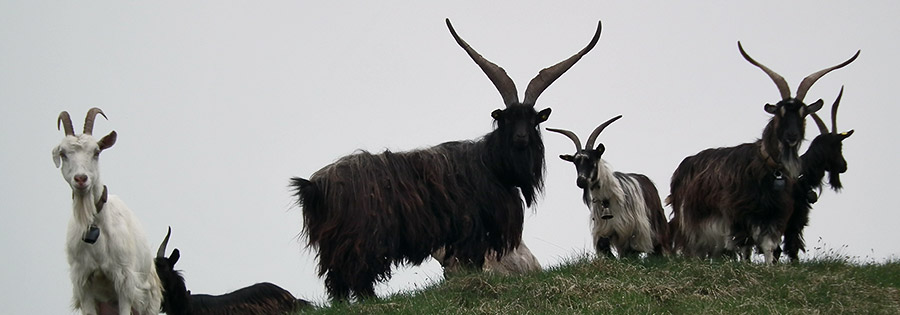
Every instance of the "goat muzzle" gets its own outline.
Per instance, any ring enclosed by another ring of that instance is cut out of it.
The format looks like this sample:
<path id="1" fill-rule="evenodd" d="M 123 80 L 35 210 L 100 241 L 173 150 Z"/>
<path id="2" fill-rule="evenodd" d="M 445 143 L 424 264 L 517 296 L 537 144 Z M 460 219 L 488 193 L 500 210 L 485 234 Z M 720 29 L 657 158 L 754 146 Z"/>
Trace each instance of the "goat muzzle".
<path id="1" fill-rule="evenodd" d="M 602 212 L 601 213 L 601 219 L 606 220 L 612 219 L 614 217 L 609 208 L 603 208 Z"/>

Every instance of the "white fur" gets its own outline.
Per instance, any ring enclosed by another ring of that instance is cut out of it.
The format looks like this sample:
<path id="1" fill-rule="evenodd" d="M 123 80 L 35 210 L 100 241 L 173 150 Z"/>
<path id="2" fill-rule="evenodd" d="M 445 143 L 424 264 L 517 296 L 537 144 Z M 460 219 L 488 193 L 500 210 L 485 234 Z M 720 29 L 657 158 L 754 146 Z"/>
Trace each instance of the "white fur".
<path id="1" fill-rule="evenodd" d="M 485 256 L 485 262 L 483 268 L 484 272 L 507 275 L 531 272 L 541 270 L 541 265 L 523 241 L 517 248 L 512 251 L 507 253 L 498 261 L 496 252 L 490 250 Z M 445 273 L 449 272 L 451 273 L 457 271 L 459 265 L 455 258 L 445 259 L 445 252 L 442 247 L 433 253 L 432 257 L 444 266 Z"/>
<path id="2" fill-rule="evenodd" d="M 73 213 L 68 226 L 66 246 L 67 259 L 70 266 L 70 279 L 73 285 L 73 306 L 84 314 L 98 314 L 100 303 L 117 304 L 119 314 L 158 314 L 160 310 L 162 288 L 153 263 L 153 257 L 145 238 L 143 229 L 131 210 L 116 195 L 109 195 L 99 214 L 95 205 L 103 191 L 103 185 L 99 177 L 98 160 L 95 153 L 100 152 L 96 141 L 91 135 L 65 136 L 60 145 L 53 149 L 53 160 L 73 190 Z M 101 234 L 95 244 L 89 244 L 82 241 L 83 234 L 91 223 L 99 227 Z M 83 185 L 74 179 L 80 175 L 87 175 Z"/>
<path id="3" fill-rule="evenodd" d="M 645 203 L 643 194 L 636 180 L 627 176 L 623 179 L 617 178 L 604 160 L 600 159 L 597 163 L 597 180 L 589 183 L 589 197 L 592 222 L 592 235 L 595 246 L 600 238 L 609 238 L 611 247 L 615 248 L 621 258 L 623 253 L 634 252 L 653 253 L 653 233 L 650 222 L 651 210 Z M 600 219 L 603 208 L 600 201 L 609 199 L 609 208 L 613 215 L 612 219 Z"/>

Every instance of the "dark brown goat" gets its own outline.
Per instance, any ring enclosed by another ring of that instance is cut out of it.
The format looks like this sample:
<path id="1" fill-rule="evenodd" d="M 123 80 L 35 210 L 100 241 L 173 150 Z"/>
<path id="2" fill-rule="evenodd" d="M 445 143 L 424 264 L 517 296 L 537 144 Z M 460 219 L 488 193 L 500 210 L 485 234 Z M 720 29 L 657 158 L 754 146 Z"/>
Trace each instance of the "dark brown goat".
<path id="1" fill-rule="evenodd" d="M 527 86 L 524 102 L 519 102 L 515 86 L 503 69 L 481 56 L 456 34 L 448 18 L 446 23 L 455 40 L 487 75 L 501 94 L 507 108 L 491 112 L 497 128 L 478 140 L 448 142 L 428 148 L 403 152 L 385 152 L 377 154 L 362 151 L 343 157 L 314 173 L 310 179 L 292 178 L 291 184 L 303 209 L 303 232 L 309 237 L 308 245 L 318 251 L 319 275 L 325 277 L 325 287 L 334 300 L 375 297 L 374 282 L 390 278 L 391 265 L 404 263 L 419 264 L 437 250 L 444 247 L 448 256 L 458 260 L 463 267 L 481 269 L 488 249 L 501 256 L 520 245 L 525 205 L 531 206 L 543 188 L 544 147 L 538 125 L 548 119 L 550 108 L 537 112 L 533 107 L 540 93 L 594 47 L 600 36 L 600 26 L 587 46 L 575 55 L 551 67 L 542 70 Z"/>
<path id="2" fill-rule="evenodd" d="M 831 113 L 832 128 L 830 132 L 823 121 L 816 114 L 812 115 L 820 131 L 819 135 L 814 138 L 807 150 L 801 157 L 802 171 L 794 191 L 794 211 L 789 220 L 784 235 L 784 251 L 791 261 L 798 261 L 799 250 L 805 251 L 805 244 L 803 236 L 803 229 L 809 224 L 809 215 L 812 204 L 818 199 L 814 190 L 821 189 L 825 173 L 829 173 L 829 184 L 833 190 L 838 191 L 843 187 L 840 181 L 840 174 L 847 171 L 847 163 L 842 153 L 842 141 L 852 135 L 854 131 L 839 133 L 836 126 L 836 119 L 837 111 L 843 92 L 843 87 L 832 106 Z"/>
<path id="3" fill-rule="evenodd" d="M 739 51 L 747 61 L 763 70 L 776 84 L 783 98 L 776 105 L 766 104 L 765 111 L 773 116 L 764 129 L 761 140 L 733 147 L 709 149 L 684 159 L 673 174 L 669 201 L 673 208 L 672 230 L 675 248 L 687 256 L 706 257 L 716 257 L 727 251 L 737 250 L 748 261 L 754 245 L 764 254 L 766 263 L 775 262 L 774 252 L 780 242 L 788 220 L 793 212 L 793 190 L 802 165 L 798 156 L 798 149 L 804 137 L 805 116 L 822 108 L 822 99 L 810 105 L 802 103 L 806 93 L 813 83 L 828 72 L 845 66 L 857 58 L 859 53 L 839 65 L 821 70 L 806 77 L 799 86 L 796 97 L 791 97 L 789 88 L 784 78 L 754 60 L 745 51 L 738 42 Z"/>

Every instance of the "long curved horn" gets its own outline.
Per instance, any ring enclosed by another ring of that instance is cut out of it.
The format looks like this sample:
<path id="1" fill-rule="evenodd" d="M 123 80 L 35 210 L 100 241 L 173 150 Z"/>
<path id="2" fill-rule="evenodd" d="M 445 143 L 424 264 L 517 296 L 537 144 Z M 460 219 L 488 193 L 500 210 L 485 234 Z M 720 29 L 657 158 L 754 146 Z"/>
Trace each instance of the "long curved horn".
<path id="1" fill-rule="evenodd" d="M 598 136 L 608 125 L 617 120 L 621 118 L 622 118 L 622 114 L 612 118 L 600 125 L 592 132 L 587 141 L 586 145 L 586 149 L 592 149 L 594 145 L 594 143 Z"/>
<path id="2" fill-rule="evenodd" d="M 836 124 L 836 118 L 839 104 L 842 97 L 844 87 L 842 86 L 840 92 L 832 106 L 831 112 L 832 132 L 833 133 L 838 133 L 838 130 Z"/>
<path id="3" fill-rule="evenodd" d="M 785 79 L 780 75 L 773 71 L 767 67 L 759 63 L 750 57 L 744 50 L 739 40 L 738 42 L 739 50 L 744 59 L 763 70 L 775 83 L 780 93 L 783 101 L 784 100 L 791 98 L 790 89 Z"/>
<path id="4" fill-rule="evenodd" d="M 523 104 L 533 106 L 541 93 L 552 83 L 575 64 L 580 58 L 591 50 L 597 43 L 601 33 L 602 23 L 598 20 L 598 27 L 592 39 L 587 46 L 576 54 L 567 59 L 560 62 L 553 66 L 541 70 L 536 77 L 531 80 L 526 89 L 525 94 L 525 98 Z"/>
<path id="5" fill-rule="evenodd" d="M 820 78 L 831 71 L 841 68 L 849 64 L 855 60 L 859 55 L 861 51 L 859 49 L 855 55 L 846 61 L 838 65 L 821 70 L 810 75 L 803 79 L 798 88 L 796 99 L 802 101 L 810 87 Z"/>
<path id="6" fill-rule="evenodd" d="M 65 135 L 68 136 L 74 135 L 74 133 L 72 123 L 70 116 L 66 111 L 63 111 L 59 114 L 57 123 L 58 131 L 60 127 L 61 124 L 64 129 Z"/>
<path id="7" fill-rule="evenodd" d="M 452 35 L 456 41 L 467 53 L 473 60 L 483 71 L 493 83 L 500 93 L 506 106 L 508 107 L 514 104 L 518 103 L 517 91 L 514 83 L 507 74 L 504 69 L 486 59 L 478 53 L 462 39 L 458 35 L 452 26 L 448 17 L 446 23 Z"/>
<path id="8" fill-rule="evenodd" d="M 812 113 L 811 115 L 813 118 L 820 132 L 820 134 L 828 134 L 829 132 L 827 127 L 823 121 L 816 113 Z"/>
<path id="9" fill-rule="evenodd" d="M 566 136 L 571 140 L 573 141 L 576 147 L 576 152 L 578 152 L 582 150 L 581 144 L 579 138 L 573 132 L 566 130 L 563 129 L 545 128 L 548 131 L 554 132 L 562 134 Z"/>
<path id="10" fill-rule="evenodd" d="M 158 250 L 156 257 L 159 258 L 165 258 L 165 255 L 167 244 L 169 240 L 171 232 L 171 227 L 168 227 L 167 235 L 165 237 Z"/>
<path id="11" fill-rule="evenodd" d="M 91 135 L 94 123 L 94 120 L 97 114 L 101 115 L 106 119 L 108 119 L 101 109 L 94 107 L 89 110 L 86 116 L 85 121 L 84 127 L 83 134 Z"/>

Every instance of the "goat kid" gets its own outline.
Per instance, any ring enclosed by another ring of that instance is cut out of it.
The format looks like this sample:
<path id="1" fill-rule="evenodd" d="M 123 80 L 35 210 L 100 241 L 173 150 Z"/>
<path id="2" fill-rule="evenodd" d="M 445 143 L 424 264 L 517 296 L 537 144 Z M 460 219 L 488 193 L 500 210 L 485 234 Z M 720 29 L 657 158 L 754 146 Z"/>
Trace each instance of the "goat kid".
<path id="1" fill-rule="evenodd" d="M 847 163 L 842 153 L 842 141 L 852 135 L 855 130 L 839 133 L 836 124 L 837 111 L 843 92 L 843 86 L 831 109 L 831 132 L 817 114 L 813 113 L 812 116 L 821 133 L 814 138 L 807 150 L 800 158 L 802 166 L 802 170 L 794 191 L 794 211 L 789 220 L 784 235 L 784 250 L 789 259 L 795 262 L 799 259 L 798 255 L 801 250 L 805 252 L 805 244 L 803 236 L 803 229 L 809 224 L 809 214 L 813 203 L 817 201 L 815 190 L 821 190 L 826 171 L 829 175 L 829 184 L 835 192 L 839 192 L 842 187 L 839 175 L 847 171 Z M 780 251 L 775 256 L 780 256 Z"/>
<path id="2" fill-rule="evenodd" d="M 578 175 L 576 185 L 583 190 L 583 201 L 591 209 L 592 235 L 597 255 L 612 256 L 611 247 L 615 249 L 620 257 L 627 257 L 642 253 L 661 255 L 669 253 L 668 227 L 664 211 L 660 202 L 658 190 L 649 178 L 642 174 L 613 172 L 602 158 L 606 148 L 601 142 L 594 148 L 595 139 L 609 125 L 623 116 L 619 115 L 596 127 L 589 137 L 584 148 L 576 134 L 568 130 L 548 128 L 546 130 L 566 135 L 576 146 L 575 155 L 560 155 L 561 159 L 574 164 Z"/>
<path id="3" fill-rule="evenodd" d="M 192 294 L 186 288 L 185 281 L 181 272 L 174 269 L 180 257 L 180 251 L 176 248 L 169 257 L 165 256 L 167 246 L 171 233 L 170 227 L 158 250 L 154 263 L 164 289 L 164 296 L 162 304 L 162 311 L 167 314 L 182 315 L 234 315 L 291 314 L 303 308 L 311 307 L 310 302 L 295 297 L 289 292 L 276 285 L 267 282 L 259 283 L 222 295 Z"/>
<path id="4" fill-rule="evenodd" d="M 87 114 L 82 135 L 75 135 L 69 113 L 62 111 L 56 122 L 64 128 L 65 136 L 59 145 L 51 151 L 54 164 L 59 167 L 64 178 L 72 189 L 73 215 L 68 225 L 66 250 L 70 271 L 70 278 L 73 285 L 73 306 L 84 314 L 95 314 L 113 307 L 117 308 L 119 314 L 158 314 L 162 292 L 158 278 L 152 263 L 152 256 L 140 223 L 129 208 L 116 195 L 107 195 L 107 188 L 100 179 L 99 156 L 102 151 L 111 147 L 118 137 L 114 130 L 98 141 L 91 135 L 96 115 L 107 116 L 98 108 L 91 108 Z"/>
<path id="5" fill-rule="evenodd" d="M 525 205 L 531 206 L 543 189 L 544 147 L 538 125 L 548 119 L 551 109 L 534 110 L 536 99 L 545 89 L 595 46 L 600 34 L 600 25 L 587 47 L 571 57 L 540 72 L 527 86 L 524 102 L 519 102 L 515 85 L 502 68 L 484 58 L 459 37 L 448 19 L 446 23 L 453 37 L 489 78 L 501 94 L 506 107 L 491 112 L 497 128 L 478 140 L 448 142 L 420 150 L 374 154 L 363 151 L 344 157 L 314 173 L 309 180 L 297 177 L 290 181 L 303 210 L 304 232 L 309 238 L 308 245 L 318 250 L 319 276 L 325 276 L 325 286 L 334 300 L 346 300 L 351 294 L 358 299 L 376 296 L 373 283 L 390 278 L 391 265 L 405 263 L 417 265 L 439 248 L 445 248 L 447 256 L 457 258 L 464 268 L 481 269 L 487 252 L 491 249 L 501 256 L 520 245 Z"/>
<path id="6" fill-rule="evenodd" d="M 767 104 L 764 108 L 766 112 L 773 115 L 764 129 L 760 140 L 733 147 L 709 149 L 684 159 L 673 174 L 669 201 L 673 208 L 673 239 L 676 250 L 681 250 L 685 255 L 699 257 L 717 257 L 726 252 L 738 251 L 744 260 L 749 260 L 754 245 L 764 256 L 767 263 L 775 262 L 775 252 L 793 210 L 793 191 L 801 166 L 798 149 L 804 137 L 805 117 L 821 108 L 823 103 L 821 99 L 810 105 L 803 104 L 803 99 L 813 83 L 829 72 L 847 65 L 857 58 L 859 53 L 839 65 L 821 70 L 806 77 L 799 86 L 796 97 L 792 97 L 787 83 L 784 78 L 751 58 L 738 42 L 739 51 L 747 61 L 763 70 L 775 83 L 781 94 L 782 100 L 775 105 Z"/>

